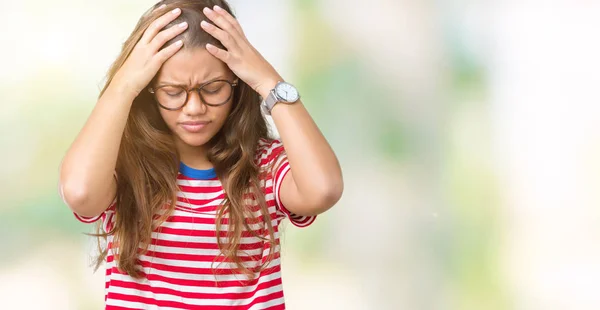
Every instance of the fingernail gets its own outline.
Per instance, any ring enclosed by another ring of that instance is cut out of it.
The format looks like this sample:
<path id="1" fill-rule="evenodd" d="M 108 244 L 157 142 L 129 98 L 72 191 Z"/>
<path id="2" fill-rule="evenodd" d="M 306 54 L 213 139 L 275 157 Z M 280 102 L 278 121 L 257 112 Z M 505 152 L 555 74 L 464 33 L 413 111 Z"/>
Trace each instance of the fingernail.
<path id="1" fill-rule="evenodd" d="M 166 6 L 166 4 L 161 4 L 163 5 L 159 6 L 158 10 L 164 9 Z"/>
<path id="2" fill-rule="evenodd" d="M 209 23 L 203 20 L 201 22 L 201 26 L 203 26 L 208 27 L 209 25 Z"/>
<path id="3" fill-rule="evenodd" d="M 211 12 L 212 11 L 209 7 L 205 7 L 204 10 L 206 12 Z"/>
<path id="4" fill-rule="evenodd" d="M 215 5 L 214 8 L 214 10 L 221 11 L 223 11 L 223 9 L 217 5 Z"/>
<path id="5" fill-rule="evenodd" d="M 172 12 L 173 14 L 177 14 L 180 13 L 181 10 L 178 8 L 174 9 Z"/>
<path id="6" fill-rule="evenodd" d="M 187 26 L 187 22 L 183 21 L 185 22 L 180 23 L 179 26 L 181 28 L 185 28 Z"/>
<path id="7" fill-rule="evenodd" d="M 179 40 L 175 42 L 175 45 L 180 46 L 178 45 L 182 45 L 183 41 L 182 43 L 182 40 Z"/>

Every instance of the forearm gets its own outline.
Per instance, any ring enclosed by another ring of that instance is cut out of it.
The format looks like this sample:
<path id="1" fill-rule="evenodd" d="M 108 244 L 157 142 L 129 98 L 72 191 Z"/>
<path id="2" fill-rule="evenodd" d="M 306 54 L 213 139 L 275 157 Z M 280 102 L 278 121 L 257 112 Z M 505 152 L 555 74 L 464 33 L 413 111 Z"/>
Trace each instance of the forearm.
<path id="1" fill-rule="evenodd" d="M 83 215 L 92 215 L 100 213 L 112 199 L 116 190 L 113 177 L 117 159 L 120 143 L 133 99 L 115 87 L 109 87 L 99 99 L 87 121 L 67 152 L 61 164 L 60 171 L 59 187 L 64 200 L 73 210 Z"/>
<path id="2" fill-rule="evenodd" d="M 343 185 L 341 169 L 337 158 L 331 147 L 317 126 L 301 101 L 291 104 L 280 103 L 275 105 L 271 112 L 273 119 L 285 148 L 293 177 L 291 184 L 295 185 L 298 197 L 294 200 L 301 200 L 315 209 L 326 209 L 339 200 L 343 189 Z"/>

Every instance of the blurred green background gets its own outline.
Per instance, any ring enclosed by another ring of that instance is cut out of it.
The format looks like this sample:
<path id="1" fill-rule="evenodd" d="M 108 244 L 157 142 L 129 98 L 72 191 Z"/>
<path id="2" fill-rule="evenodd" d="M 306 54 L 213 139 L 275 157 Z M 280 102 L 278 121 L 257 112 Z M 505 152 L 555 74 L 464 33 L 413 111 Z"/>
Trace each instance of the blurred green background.
<path id="1" fill-rule="evenodd" d="M 600 264 L 600 193 L 600 96 L 596 90 L 600 81 L 600 44 L 597 38 L 600 4 L 593 2 L 483 1 L 349 0 L 237 0 L 231 2 L 249 39 L 286 79 L 298 86 L 305 104 L 339 156 L 343 168 L 346 190 L 341 201 L 306 230 L 286 225 L 283 240 L 283 276 L 288 309 L 599 309 Z M 106 71 L 141 14 L 154 2 L 148 1 L 26 1 L 1 3 L 0 130 L 1 157 L 0 180 L 0 298 L 4 309 L 101 309 L 103 304 L 104 272 L 92 273 L 90 265 L 94 242 L 83 234 L 93 227 L 78 223 L 57 195 L 58 164 L 94 106 Z"/>

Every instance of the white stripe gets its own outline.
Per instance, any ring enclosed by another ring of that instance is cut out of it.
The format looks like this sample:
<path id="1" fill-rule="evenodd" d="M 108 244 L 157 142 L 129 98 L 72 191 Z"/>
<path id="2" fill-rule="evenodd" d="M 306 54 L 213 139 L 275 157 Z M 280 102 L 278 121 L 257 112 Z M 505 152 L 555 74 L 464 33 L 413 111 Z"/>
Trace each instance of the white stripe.
<path id="1" fill-rule="evenodd" d="M 230 303 L 233 305 L 240 305 L 240 306 L 249 304 L 251 302 L 255 299 L 259 298 L 259 297 L 268 295 L 277 292 L 281 292 L 283 289 L 282 284 L 278 285 L 259 290 L 257 291 L 253 297 L 241 300 L 235 300 Z"/>
<path id="2" fill-rule="evenodd" d="M 212 231 L 216 230 L 216 225 L 193 223 L 193 218 L 204 219 L 215 219 L 217 211 L 204 212 L 200 210 L 204 207 L 218 207 L 223 204 L 223 199 L 216 199 L 225 192 L 221 188 L 218 192 L 206 193 L 196 193 L 181 191 L 177 193 L 178 197 L 194 200 L 206 200 L 210 202 L 201 206 L 177 201 L 173 216 L 186 216 L 192 218 L 192 223 L 179 222 L 163 222 L 164 227 L 197 231 L 201 230 Z M 261 290 L 249 298 L 242 300 L 216 299 L 204 299 L 200 300 L 180 297 L 169 294 L 155 294 L 134 289 L 129 289 L 110 286 L 106 292 L 116 292 L 131 296 L 139 296 L 159 300 L 178 302 L 196 306 L 207 305 L 240 306 L 247 305 L 257 298 L 283 290 L 280 284 L 274 287 Z M 273 274 L 266 274 L 258 279 L 259 283 L 251 286 L 215 287 L 184 286 L 155 280 L 149 281 L 145 279 L 138 281 L 126 275 L 116 273 L 106 276 L 107 282 L 112 279 L 136 283 L 141 283 L 158 288 L 167 288 L 189 293 L 204 293 L 211 294 L 252 292 L 258 284 L 282 278 L 278 272 Z M 244 275 L 222 275 L 185 273 L 159 270 L 153 267 L 144 267 L 144 273 L 158 275 L 177 280 L 182 279 L 193 280 L 216 281 L 233 281 L 246 280 Z M 238 268 L 235 263 L 213 263 L 212 259 L 204 262 L 185 260 L 165 259 L 140 255 L 139 259 L 146 262 L 171 266 L 176 266 L 207 269 L 214 268 L 221 270 Z M 215 256 L 220 254 L 220 250 L 185 248 L 151 245 L 149 250 L 160 253 Z M 153 232 L 152 237 L 159 240 L 216 244 L 216 237 L 197 237 L 185 235 L 177 235 Z M 265 195 L 266 201 L 275 201 L 278 207 L 282 204 L 278 200 L 279 188 L 284 175 L 290 168 L 288 164 L 278 180 L 270 179 L 261 183 L 266 188 L 273 188 L 273 193 Z M 272 142 L 261 139 L 259 143 L 260 149 L 258 154 L 255 158 L 260 161 L 272 156 L 274 149 L 282 146 L 282 142 Z M 181 186 L 200 187 L 218 187 L 223 186 L 219 180 L 184 180 L 178 179 L 177 184 Z M 106 305 L 116 305 L 133 308 L 158 309 L 158 307 L 145 305 L 141 303 L 112 300 L 108 300 Z M 284 297 L 253 305 L 250 309 L 262 309 L 284 303 Z M 267 208 L 269 213 L 279 215 L 271 222 L 275 228 L 285 216 L 277 206 Z M 266 165 L 273 165 L 277 167 L 286 161 L 286 155 L 276 157 L 260 167 L 261 171 L 266 169 Z M 258 244 L 263 245 L 263 241 L 255 237 L 245 237 L 240 240 L 242 244 Z M 260 248 L 246 251 L 247 255 L 268 255 L 269 249 Z M 260 261 L 243 262 L 246 267 L 253 267 L 260 264 Z M 280 258 L 273 260 L 268 266 L 272 267 L 281 264 Z M 250 199 L 244 199 L 245 204 L 256 205 L 256 200 Z M 292 216 L 292 221 L 307 219 L 308 217 Z M 263 224 L 251 224 L 252 229 L 262 228 Z M 106 264 L 106 268 L 115 267 L 116 261 Z M 253 212 L 253 216 L 261 216 L 260 210 Z M 275 233 L 275 239 L 279 239 L 281 233 Z M 229 225 L 222 225 L 222 229 L 226 231 Z M 279 252 L 280 248 L 276 246 L 275 251 Z M 159 309 L 176 309 L 162 307 Z M 114 239 L 109 235 L 109 241 Z"/>
<path id="3" fill-rule="evenodd" d="M 102 215 L 101 213 L 100 215 L 90 218 L 84 217 L 76 213 L 74 213 L 75 217 L 81 221 L 85 223 L 92 223 L 98 220 Z"/>
<path id="4" fill-rule="evenodd" d="M 124 301 L 122 300 L 108 299 L 106 303 L 106 305 L 112 306 L 116 306 L 134 309 L 156 310 L 180 310 L 183 308 L 161 307 L 159 308 L 158 306 L 143 304 L 144 303 L 134 302 Z"/>
<path id="5" fill-rule="evenodd" d="M 264 184 L 266 188 L 267 187 L 272 186 L 273 182 L 273 178 L 269 178 Z"/>
<path id="6" fill-rule="evenodd" d="M 176 272 L 159 270 L 152 267 L 144 267 L 138 266 L 138 270 L 144 270 L 145 273 L 158 275 L 173 278 L 186 280 L 207 281 L 233 281 L 246 280 L 241 278 L 244 275 L 228 274 L 193 274 Z M 111 279 L 123 280 L 124 281 L 135 282 L 136 280 L 127 275 L 125 275 L 118 273 L 111 273 L 111 275 L 107 277 L 107 283 Z M 265 267 L 270 268 L 278 266 L 280 263 L 280 259 L 274 259 Z M 116 266 L 114 261 L 106 264 L 106 268 L 110 269 Z M 195 288 L 203 292 L 208 287 L 189 287 L 189 289 Z M 137 282 L 139 283 L 147 284 L 149 280 L 145 278 Z M 278 276 L 272 279 L 281 277 L 281 273 L 277 272 L 272 274 Z M 162 287 L 167 287 L 164 285 L 175 285 L 164 283 Z M 260 273 L 254 273 L 255 278 Z M 162 283 L 164 281 L 156 281 Z"/>
<path id="7" fill-rule="evenodd" d="M 188 248 L 165 246 L 151 245 L 149 248 L 150 251 L 172 254 L 202 255 L 219 256 L 221 252 L 217 249 L 208 249 Z M 253 255 L 251 256 L 261 255 L 265 251 L 261 248 L 256 249 L 248 250 L 241 251 L 240 256 L 246 256 Z M 261 241 L 256 237 L 257 242 Z"/>
<path id="8" fill-rule="evenodd" d="M 220 203 L 210 203 L 205 205 L 199 206 L 193 204 L 178 202 L 177 201 L 176 206 L 185 209 L 176 209 L 176 212 L 179 211 L 180 213 L 175 213 L 172 215 L 177 215 L 188 216 L 192 215 L 203 218 L 215 218 L 217 211 L 197 211 L 199 212 L 188 211 L 187 209 L 195 210 L 200 208 L 207 207 L 215 205 L 220 205 Z M 267 211 L 271 214 L 275 214 L 278 210 L 273 206 L 268 206 Z M 254 217 L 258 217 L 262 215 L 262 213 L 259 208 L 259 210 L 251 212 L 249 213 Z M 163 215 L 166 211 L 164 210 L 156 213 L 160 214 L 158 215 Z M 272 200 L 272 198 L 268 198 L 266 201 Z"/>
<path id="9" fill-rule="evenodd" d="M 114 211 L 110 210 L 112 211 L 107 211 L 105 212 L 106 216 L 102 224 L 103 229 L 105 232 L 109 232 L 109 224 L 112 223 L 114 224 L 115 220 L 114 215 Z M 114 225 L 113 226 L 114 228 Z"/>
<path id="10" fill-rule="evenodd" d="M 241 280 L 242 275 L 228 274 L 192 274 L 180 272 L 167 271 L 159 270 L 154 268 L 148 267 L 140 267 L 137 269 L 143 270 L 148 274 L 153 274 L 166 277 L 184 280 L 205 281 L 237 281 Z M 116 272 L 112 277 L 112 279 L 125 281 L 132 282 L 136 281 L 128 275 L 121 274 Z M 172 289 L 175 284 L 170 284 L 161 281 L 149 280 L 145 278 L 139 283 L 146 284 L 150 283 L 159 282 L 163 284 L 156 286 L 164 287 L 168 287 L 169 284 Z M 201 292 L 207 288 L 205 287 L 195 287 Z M 179 290 L 179 286 L 175 289 Z"/>
<path id="11" fill-rule="evenodd" d="M 220 269 L 233 269 L 238 268 L 236 264 L 232 262 L 222 262 L 202 261 L 196 261 L 176 259 L 167 259 L 144 255 L 139 255 L 139 259 L 146 262 L 167 265 L 185 267 L 211 269 L 209 268 Z M 246 262 L 242 262 L 242 265 L 248 268 L 253 268 L 257 266 L 261 262 L 253 261 Z"/>
<path id="12" fill-rule="evenodd" d="M 241 306 L 249 304 L 256 298 L 277 292 L 282 291 L 282 285 L 277 285 L 272 287 L 267 288 L 257 291 L 252 297 L 244 299 L 196 299 L 186 298 L 169 294 L 156 294 L 149 292 L 141 291 L 134 289 L 118 287 L 115 286 L 113 292 L 128 295 L 138 296 L 146 298 L 152 298 L 157 300 L 178 302 L 196 306 L 230 306 L 228 305 L 237 306 Z"/>
<path id="13" fill-rule="evenodd" d="M 137 268 L 149 274 L 153 274 L 175 278 L 185 279 L 189 280 L 206 281 L 215 281 L 215 279 L 219 281 L 233 281 L 240 280 L 241 275 L 229 274 L 193 274 L 165 271 L 160 270 L 150 267 L 140 267 L 138 264 Z M 116 273 L 111 274 L 111 279 L 126 280 L 130 282 L 136 281 L 129 276 Z M 116 266 L 114 261 L 105 265 L 109 269 Z M 148 280 L 144 278 L 138 283 L 148 284 Z M 202 290 L 206 287 L 197 287 Z"/>
<path id="14" fill-rule="evenodd" d="M 200 205 L 194 204 L 192 204 L 186 201 L 177 201 L 175 205 L 191 209 L 196 209 L 208 207 L 217 207 L 223 204 L 223 199 L 219 199 L 217 200 L 213 200 L 205 204 Z M 216 215 L 215 211 L 212 211 L 208 212 L 205 213 L 215 213 Z"/>
<path id="15" fill-rule="evenodd" d="M 190 180 L 178 179 L 177 182 L 178 185 L 196 187 L 218 187 L 222 185 L 220 180 Z"/>
<path id="16" fill-rule="evenodd" d="M 186 209 L 181 209 L 176 208 L 172 216 L 181 216 L 198 218 L 209 219 L 216 219 L 217 211 L 202 211 L 194 212 L 187 209 L 193 209 L 199 208 L 195 205 L 188 204 L 186 203 L 182 203 L 178 202 L 175 207 L 186 208 Z M 270 215 L 274 214 L 278 214 L 278 211 L 275 206 L 269 206 L 267 209 Z M 262 212 L 258 209 L 257 211 L 251 212 L 252 216 L 257 217 L 262 216 Z M 156 213 L 160 216 L 164 214 L 167 210 L 161 210 Z M 276 217 L 273 221 L 280 220 Z M 272 199 L 272 198 L 265 200 L 268 201 Z M 272 194 L 266 196 L 272 195 Z M 272 223 L 275 224 L 275 222 Z"/>
<path id="17" fill-rule="evenodd" d="M 129 276 L 122 274 L 115 274 L 113 279 L 125 282 L 142 284 L 157 288 L 173 289 L 181 292 L 190 293 L 222 294 L 227 293 L 242 293 L 253 292 L 260 284 L 281 278 L 281 273 L 277 272 L 260 277 L 255 285 L 244 286 L 243 283 L 239 283 L 239 286 L 223 287 L 206 287 L 183 285 L 175 284 L 157 280 L 147 280 L 145 277 L 142 281 L 137 281 Z M 215 281 L 215 276 L 218 281 L 245 281 L 248 279 L 243 275 L 203 275 L 169 272 L 147 268 L 143 268 L 144 272 L 148 274 L 152 274 L 181 280 L 206 281 Z M 257 272 L 255 276 L 259 275 Z"/>
<path id="18" fill-rule="evenodd" d="M 287 173 L 290 169 L 291 168 L 289 164 L 284 168 L 283 168 L 281 173 L 278 175 L 273 192 L 274 192 L 274 197 L 276 201 L 276 204 L 281 207 L 282 205 L 279 199 L 279 193 L 281 185 L 282 182 Z"/>
<path id="19" fill-rule="evenodd" d="M 273 166 L 274 168 L 275 169 L 280 167 L 283 162 L 287 162 L 287 156 L 283 153 L 279 155 L 278 158 L 274 159 L 276 160 Z M 277 172 L 275 171 L 274 171 L 275 173 Z"/>
<path id="20" fill-rule="evenodd" d="M 211 200 L 218 199 L 216 198 L 225 193 L 222 189 L 221 191 L 208 193 L 196 193 L 189 191 L 178 191 L 177 193 L 177 197 L 179 197 L 183 199 L 198 200 Z M 267 188 L 272 187 L 273 183 L 272 179 L 267 180 L 269 181 L 264 182 L 264 187 Z M 223 199 L 219 199 L 220 202 Z M 209 203 L 205 204 L 209 206 Z"/>
<path id="21" fill-rule="evenodd" d="M 222 203 L 211 203 L 206 205 L 200 206 L 181 202 L 177 202 L 175 212 L 173 215 L 188 216 L 192 216 L 202 218 L 215 218 L 217 211 L 203 211 L 199 209 L 207 207 L 217 206 Z M 157 212 L 159 215 L 163 215 L 166 210 L 161 210 L 163 211 Z"/>
<path id="22" fill-rule="evenodd" d="M 173 222 L 165 222 L 160 226 L 163 227 L 175 229 L 183 229 L 199 231 L 216 231 L 216 224 L 195 223 L 189 222 L 182 222 L 177 221 Z M 255 231 L 258 229 L 266 227 L 266 224 L 262 223 L 258 223 L 254 224 L 249 224 L 250 228 Z M 226 231 L 230 226 L 227 224 L 222 224 L 221 227 L 222 231 Z M 277 225 L 277 219 L 272 219 L 271 222 L 272 225 Z M 260 212 L 256 212 L 255 216 L 260 215 Z"/>
<path id="23" fill-rule="evenodd" d="M 153 233 L 152 238 L 159 240 L 169 241 L 184 242 L 206 243 L 211 244 L 216 244 L 216 238 L 204 237 L 193 237 L 177 235 L 167 234 L 163 234 Z M 255 237 L 244 237 L 240 239 L 240 244 L 252 244 L 254 245 L 258 243 L 265 244 L 263 241 Z M 113 241 L 114 237 L 113 235 L 108 235 L 106 243 L 109 243 Z M 280 232 L 274 232 L 274 237 L 277 241 L 280 237 Z M 111 248 L 111 252 L 110 254 L 114 253 L 114 248 Z M 156 245 L 152 245 L 148 248 L 152 249 Z M 213 251 L 215 250 L 206 249 L 205 251 Z M 255 250 L 243 250 L 246 252 Z M 268 234 L 265 238 L 269 238 Z"/>
<path id="24" fill-rule="evenodd" d="M 151 237 L 160 240 L 164 240 L 186 242 L 205 243 L 209 243 L 216 244 L 217 242 L 216 237 L 189 236 L 185 235 L 180 235 L 161 233 L 153 232 Z M 245 237 L 240 239 L 240 244 L 250 244 L 257 243 L 257 238 L 253 237 Z M 275 235 L 277 238 L 278 234 Z"/>
<path id="25" fill-rule="evenodd" d="M 281 143 L 274 142 L 276 143 L 271 143 L 271 144 L 267 150 L 263 149 L 259 151 L 261 155 L 259 157 L 261 160 L 269 157 L 273 152 L 276 149 L 284 145 Z M 267 144 L 263 145 L 265 146 L 269 145 Z"/>
<path id="26" fill-rule="evenodd" d="M 198 193 L 179 191 L 177 192 L 177 196 L 184 199 L 186 198 L 192 200 L 210 200 L 217 199 L 217 197 L 224 194 L 224 190 L 220 190 L 222 191 L 207 193 Z"/>
<path id="27" fill-rule="evenodd" d="M 282 297 L 280 298 L 271 300 L 261 303 L 254 304 L 254 305 L 249 308 L 249 310 L 254 310 L 265 309 L 273 306 L 278 305 L 284 304 L 284 297 Z"/>

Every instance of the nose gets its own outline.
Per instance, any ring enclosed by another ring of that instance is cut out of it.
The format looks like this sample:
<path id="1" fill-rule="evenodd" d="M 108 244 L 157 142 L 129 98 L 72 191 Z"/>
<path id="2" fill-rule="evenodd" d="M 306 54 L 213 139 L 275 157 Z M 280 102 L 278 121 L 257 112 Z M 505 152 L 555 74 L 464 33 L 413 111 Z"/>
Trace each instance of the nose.
<path id="1" fill-rule="evenodd" d="M 188 93 L 187 103 L 183 108 L 183 112 L 186 114 L 191 116 L 196 115 L 201 115 L 206 113 L 208 108 L 208 106 L 202 101 L 198 92 L 196 91 L 190 91 L 192 92 Z"/>

